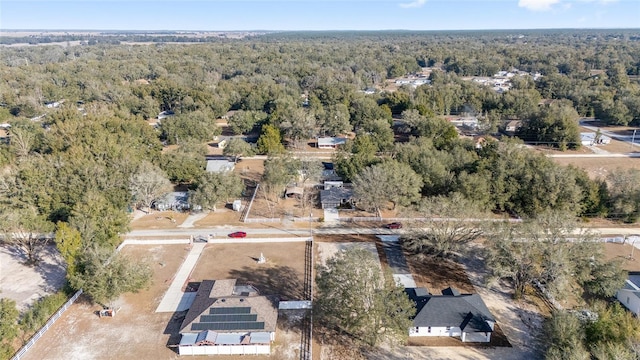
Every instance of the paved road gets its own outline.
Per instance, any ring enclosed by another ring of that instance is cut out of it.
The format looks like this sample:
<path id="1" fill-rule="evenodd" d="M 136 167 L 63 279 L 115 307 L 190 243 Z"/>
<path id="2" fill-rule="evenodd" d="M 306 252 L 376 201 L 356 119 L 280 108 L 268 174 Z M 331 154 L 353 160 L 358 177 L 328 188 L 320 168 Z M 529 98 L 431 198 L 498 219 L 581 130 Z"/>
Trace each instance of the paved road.
<path id="1" fill-rule="evenodd" d="M 586 118 L 581 118 L 579 124 L 583 127 L 592 131 L 597 132 L 598 128 L 602 134 L 614 139 L 625 142 L 629 143 L 630 147 L 633 146 L 637 147 L 640 146 L 640 133 L 637 133 L 635 137 L 633 135 L 620 135 L 602 128 L 596 127 L 588 124 L 594 119 Z"/>
<path id="2" fill-rule="evenodd" d="M 604 154 L 600 153 L 594 153 L 592 154 L 547 154 L 547 157 L 556 158 L 640 158 L 640 153 L 608 153 Z"/>
<path id="3" fill-rule="evenodd" d="M 194 236 L 207 236 L 211 234 L 213 239 L 218 238 L 226 238 L 229 233 L 240 230 L 247 232 L 248 236 L 261 235 L 277 235 L 285 237 L 296 236 L 305 237 L 309 236 L 309 230 L 290 229 L 277 227 L 273 227 L 267 228 L 249 228 L 226 226 L 222 226 L 207 228 L 192 228 L 141 230 L 134 230 L 125 235 L 126 238 L 133 239 L 137 238 L 168 237 L 173 237 L 178 238 Z M 408 228 L 397 230 L 391 230 L 383 228 L 341 227 L 333 227 L 329 228 L 319 228 L 313 229 L 313 234 L 318 235 L 351 235 L 355 234 L 370 235 L 401 234 L 409 233 L 414 230 Z M 640 227 L 626 227 L 624 228 L 587 228 L 590 230 L 602 235 L 627 235 L 640 234 Z"/>

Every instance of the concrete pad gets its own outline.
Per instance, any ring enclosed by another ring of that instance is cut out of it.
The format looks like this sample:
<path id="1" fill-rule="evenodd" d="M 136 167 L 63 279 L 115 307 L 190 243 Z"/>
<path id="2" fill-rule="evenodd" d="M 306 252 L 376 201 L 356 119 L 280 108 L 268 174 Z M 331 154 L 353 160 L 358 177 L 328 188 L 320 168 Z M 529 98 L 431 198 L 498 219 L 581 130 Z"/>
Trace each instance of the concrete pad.
<path id="1" fill-rule="evenodd" d="M 185 295 L 182 291 L 183 285 L 188 281 L 189 277 L 195 266 L 206 244 L 207 243 L 195 243 L 178 271 L 155 312 L 176 312 L 181 306 L 184 307 L 188 302 L 188 297 L 184 300 Z"/>
<path id="2" fill-rule="evenodd" d="M 382 242 L 398 242 L 400 237 L 400 235 L 377 235 L 378 238 L 381 239 Z"/>
<path id="3" fill-rule="evenodd" d="M 194 223 L 204 218 L 208 215 L 206 212 L 196 214 L 192 214 L 187 217 L 183 223 L 177 226 L 179 228 L 189 228 L 194 227 Z"/>
<path id="4" fill-rule="evenodd" d="M 392 275 L 396 283 L 400 283 L 404 288 L 413 288 L 417 287 L 415 281 L 412 276 L 411 274 L 394 274 Z"/>
<path id="5" fill-rule="evenodd" d="M 336 209 L 324 209 L 324 222 L 327 223 L 334 223 L 338 221 L 339 221 L 340 217 L 339 216 L 339 211 Z"/>

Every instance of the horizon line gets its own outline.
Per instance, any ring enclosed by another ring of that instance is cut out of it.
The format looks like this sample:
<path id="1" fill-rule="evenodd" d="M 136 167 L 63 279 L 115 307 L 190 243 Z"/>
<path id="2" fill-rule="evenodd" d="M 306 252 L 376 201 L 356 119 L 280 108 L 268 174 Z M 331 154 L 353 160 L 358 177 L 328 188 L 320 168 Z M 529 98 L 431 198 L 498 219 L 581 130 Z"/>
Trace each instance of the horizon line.
<path id="1" fill-rule="evenodd" d="M 247 29 L 225 30 L 183 29 L 68 29 L 60 28 L 38 29 L 28 29 L 30 28 L 20 29 L 16 28 L 12 29 L 4 29 L 0 28 L 0 32 L 33 32 L 37 31 L 44 32 L 76 32 L 80 31 L 87 32 L 334 32 L 338 31 L 345 32 L 374 32 L 393 31 L 416 32 L 443 31 L 520 31 L 543 30 L 640 30 L 640 27 L 551 27 L 547 28 L 481 28 L 459 29 Z"/>

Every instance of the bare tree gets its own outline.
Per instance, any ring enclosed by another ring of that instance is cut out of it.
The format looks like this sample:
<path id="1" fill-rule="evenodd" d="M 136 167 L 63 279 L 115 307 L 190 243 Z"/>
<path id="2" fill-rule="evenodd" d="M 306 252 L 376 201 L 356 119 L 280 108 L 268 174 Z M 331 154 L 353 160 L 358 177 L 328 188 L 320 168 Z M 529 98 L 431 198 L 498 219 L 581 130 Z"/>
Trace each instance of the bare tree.
<path id="1" fill-rule="evenodd" d="M 417 229 L 403 239 L 404 246 L 414 252 L 440 257 L 447 257 L 460 255 L 469 243 L 477 239 L 484 234 L 485 224 L 483 213 L 476 203 L 459 194 L 455 193 L 448 197 L 441 196 L 426 198 L 421 205 L 420 214 L 427 219 L 422 224 L 421 229 Z"/>
<path id="2" fill-rule="evenodd" d="M 129 188 L 136 206 L 144 207 L 149 209 L 153 200 L 154 200 L 171 189 L 171 184 L 164 171 L 147 161 L 143 161 L 136 172 L 131 177 L 129 184 Z"/>
<path id="3" fill-rule="evenodd" d="M 39 260 L 39 254 L 48 243 L 48 237 L 50 232 L 54 230 L 54 225 L 43 216 L 37 213 L 36 209 L 32 207 L 17 207 L 3 212 L 0 216 L 0 225 L 4 237 L 4 241 L 14 246 L 25 255 L 28 264 L 36 264 Z"/>

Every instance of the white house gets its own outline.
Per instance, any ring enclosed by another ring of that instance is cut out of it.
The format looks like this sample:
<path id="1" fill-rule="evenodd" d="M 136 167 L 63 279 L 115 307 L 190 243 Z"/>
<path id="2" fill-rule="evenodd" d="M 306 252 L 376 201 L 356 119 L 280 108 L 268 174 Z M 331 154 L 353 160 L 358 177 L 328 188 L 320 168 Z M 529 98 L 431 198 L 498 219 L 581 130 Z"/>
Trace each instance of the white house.
<path id="1" fill-rule="evenodd" d="M 275 341 L 275 334 L 278 310 L 273 304 L 272 300 L 264 296 L 259 296 L 256 289 L 251 286 L 237 286 L 235 278 L 226 280 L 203 280 L 199 287 L 192 305 L 189 309 L 180 328 L 181 339 L 178 348 L 179 355 L 247 355 L 270 354 L 271 342 Z"/>
<path id="2" fill-rule="evenodd" d="M 166 194 L 153 201 L 152 207 L 159 211 L 173 210 L 176 211 L 184 211 L 189 209 L 190 207 L 188 200 L 189 196 L 187 192 L 170 192 Z"/>
<path id="3" fill-rule="evenodd" d="M 630 311 L 637 316 L 640 316 L 640 272 L 629 272 L 628 279 L 627 279 L 623 288 L 617 291 L 616 298 Z"/>
<path id="4" fill-rule="evenodd" d="M 226 137 L 218 136 L 216 136 L 213 138 L 214 142 L 214 146 L 218 148 L 223 149 L 225 148 L 227 144 L 229 139 Z"/>
<path id="5" fill-rule="evenodd" d="M 321 137 L 317 139 L 317 147 L 321 149 L 334 149 L 341 145 L 345 144 L 347 139 L 346 138 L 338 137 Z"/>
<path id="6" fill-rule="evenodd" d="M 416 306 L 416 314 L 413 319 L 413 325 L 409 330 L 409 336 L 413 337 L 426 336 L 436 336 L 459 337 L 462 342 L 489 342 L 495 325 L 496 320 L 478 294 L 461 294 L 453 288 L 448 288 L 442 291 L 442 295 L 432 295 L 424 288 L 406 288 L 405 291 Z"/>

